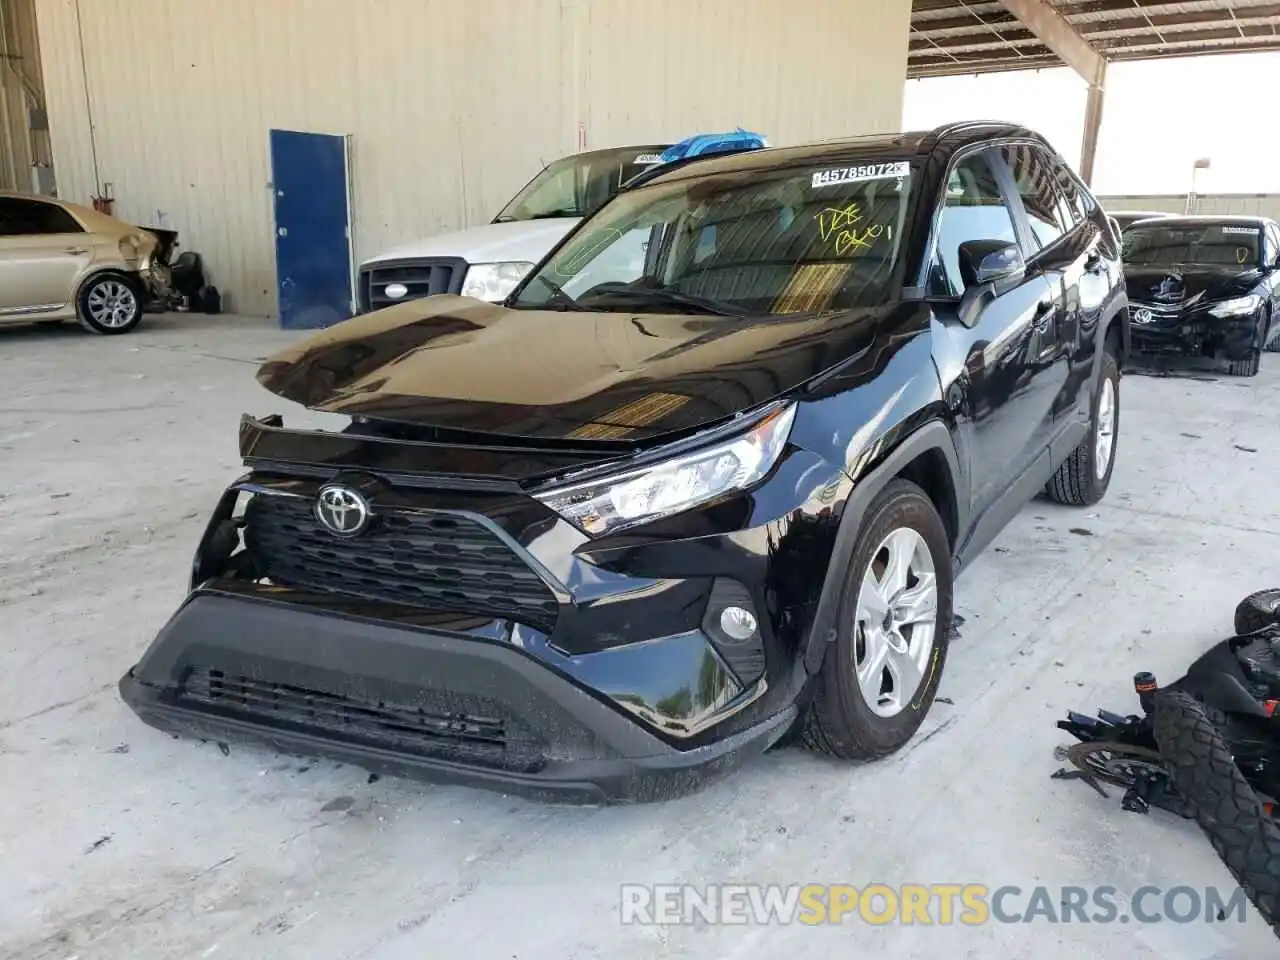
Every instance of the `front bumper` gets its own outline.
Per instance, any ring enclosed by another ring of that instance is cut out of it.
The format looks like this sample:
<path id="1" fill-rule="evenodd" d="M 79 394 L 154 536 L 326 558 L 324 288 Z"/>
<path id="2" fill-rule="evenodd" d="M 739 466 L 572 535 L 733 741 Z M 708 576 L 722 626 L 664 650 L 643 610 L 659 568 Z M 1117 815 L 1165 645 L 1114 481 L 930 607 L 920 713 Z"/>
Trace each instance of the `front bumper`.
<path id="1" fill-rule="evenodd" d="M 1136 320 L 1131 324 L 1131 345 L 1135 358 L 1204 358 L 1228 361 L 1248 359 L 1252 352 L 1259 347 L 1258 338 L 1260 318 L 1258 313 L 1224 318 L 1213 317 L 1205 308 L 1182 314 L 1156 315 L 1151 322 L 1143 323 Z M 1135 319 L 1143 308 L 1138 305 L 1134 310 Z"/>
<path id="2" fill-rule="evenodd" d="M 257 597 L 205 588 L 195 591 L 119 684 L 122 697 L 146 723 L 165 731 L 220 742 L 256 742 L 288 753 L 346 761 L 376 772 L 503 791 L 545 801 L 591 803 L 661 800 L 690 792 L 764 750 L 782 736 L 797 715 L 794 705 L 719 740 L 680 750 L 599 695 L 515 646 L 459 631 L 384 623 Z"/>

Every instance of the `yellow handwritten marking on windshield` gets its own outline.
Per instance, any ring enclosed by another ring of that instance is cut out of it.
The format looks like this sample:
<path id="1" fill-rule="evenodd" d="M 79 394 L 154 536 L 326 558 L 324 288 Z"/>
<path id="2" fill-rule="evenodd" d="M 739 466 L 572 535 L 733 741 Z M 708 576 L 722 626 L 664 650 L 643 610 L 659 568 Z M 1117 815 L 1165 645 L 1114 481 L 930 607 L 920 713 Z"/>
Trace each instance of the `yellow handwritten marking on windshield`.
<path id="1" fill-rule="evenodd" d="M 882 224 L 873 224 L 858 228 L 863 218 L 858 202 L 852 202 L 841 208 L 829 207 L 819 211 L 816 217 L 820 239 L 824 242 L 834 241 L 834 254 L 839 257 L 855 254 L 870 249 L 873 241 L 884 234 L 885 228 Z"/>
<path id="2" fill-rule="evenodd" d="M 1236 260 L 1237 264 L 1242 264 L 1246 263 L 1250 255 L 1249 248 L 1241 246 L 1236 248 Z"/>

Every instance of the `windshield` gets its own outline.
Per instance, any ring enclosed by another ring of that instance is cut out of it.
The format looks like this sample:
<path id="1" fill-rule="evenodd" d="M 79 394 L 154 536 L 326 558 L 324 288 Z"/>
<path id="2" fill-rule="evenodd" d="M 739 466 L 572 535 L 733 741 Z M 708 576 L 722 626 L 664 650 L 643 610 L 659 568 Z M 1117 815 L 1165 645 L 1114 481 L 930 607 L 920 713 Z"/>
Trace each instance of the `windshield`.
<path id="1" fill-rule="evenodd" d="M 528 308 L 736 314 L 793 314 L 842 309 L 882 302 L 894 275 L 912 175 L 907 162 L 879 162 L 850 167 L 790 169 L 765 173 L 726 173 L 648 186 L 623 194 L 582 227 L 528 279 L 510 306 Z"/>
<path id="2" fill-rule="evenodd" d="M 516 195 L 495 219 L 496 223 L 554 218 L 578 218 L 589 216 L 617 194 L 621 185 L 637 174 L 652 167 L 658 160 L 664 147 L 655 146 L 571 156 L 557 161 L 548 166 Z"/>
<path id="3" fill-rule="evenodd" d="M 1126 264 L 1160 266 L 1195 265 L 1256 266 L 1259 261 L 1260 232 L 1258 227 L 1246 224 L 1214 223 L 1156 223 L 1134 225 L 1123 234 L 1123 259 Z"/>

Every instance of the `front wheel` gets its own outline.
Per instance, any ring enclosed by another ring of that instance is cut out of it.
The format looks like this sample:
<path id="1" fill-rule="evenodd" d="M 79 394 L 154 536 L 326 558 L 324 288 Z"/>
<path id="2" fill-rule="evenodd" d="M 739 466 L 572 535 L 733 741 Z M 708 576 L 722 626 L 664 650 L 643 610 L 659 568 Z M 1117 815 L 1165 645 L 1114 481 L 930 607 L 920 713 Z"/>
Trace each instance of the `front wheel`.
<path id="1" fill-rule="evenodd" d="M 952 569 L 948 536 L 934 504 L 919 486 L 901 479 L 890 482 L 867 509 L 848 569 L 839 609 L 836 636 L 827 648 L 800 739 L 813 750 L 845 759 L 868 760 L 888 755 L 902 747 L 916 732 L 932 705 L 945 662 L 952 611 Z"/>
<path id="2" fill-rule="evenodd" d="M 1089 429 L 1084 439 L 1059 468 L 1048 484 L 1045 491 L 1049 498 L 1061 504 L 1080 506 L 1092 505 L 1101 500 L 1108 489 L 1114 465 L 1120 418 L 1119 394 L 1120 376 L 1115 357 L 1107 351 L 1102 355 L 1100 374 L 1094 394 Z"/>
<path id="3" fill-rule="evenodd" d="M 1229 361 L 1229 375 L 1243 377 L 1252 377 L 1259 374 L 1262 350 L 1255 347 L 1245 359 Z"/>
<path id="4" fill-rule="evenodd" d="M 143 312 L 142 298 L 136 285 L 125 276 L 111 273 L 91 277 L 83 286 L 77 299 L 78 315 L 81 325 L 91 332 L 107 335 L 123 334 L 133 330 L 141 320 Z"/>

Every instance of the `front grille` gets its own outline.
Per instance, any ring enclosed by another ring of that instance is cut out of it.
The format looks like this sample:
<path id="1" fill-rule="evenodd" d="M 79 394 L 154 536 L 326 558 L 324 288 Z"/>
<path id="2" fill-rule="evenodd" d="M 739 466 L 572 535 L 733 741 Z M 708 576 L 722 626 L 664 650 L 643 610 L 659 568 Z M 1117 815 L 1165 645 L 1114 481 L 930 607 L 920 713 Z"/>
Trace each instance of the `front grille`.
<path id="1" fill-rule="evenodd" d="M 380 512 L 367 532 L 349 539 L 334 537 L 316 519 L 310 498 L 263 495 L 252 498 L 245 513 L 245 545 L 259 573 L 278 584 L 456 613 L 512 620 L 550 632 L 555 624 L 559 604 L 544 582 L 507 544 L 487 528 L 463 516 L 441 512 Z"/>
<path id="2" fill-rule="evenodd" d="M 409 300 L 440 294 L 457 294 L 461 290 L 467 266 L 466 261 L 459 258 L 432 258 L 407 260 L 381 261 L 364 266 L 360 272 L 359 295 L 362 312 L 369 312 Z M 402 284 L 408 292 L 399 297 L 388 297 L 386 291 L 391 284 Z"/>
<path id="3" fill-rule="evenodd" d="M 423 690 L 418 702 L 406 696 L 405 702 L 393 703 L 232 674 L 203 666 L 190 667 L 180 688 L 179 699 L 198 708 L 295 727 L 349 741 L 366 742 L 402 752 L 513 771 L 533 772 L 545 765 L 545 745 L 517 719 L 505 715 L 499 706 L 484 699 Z"/>

